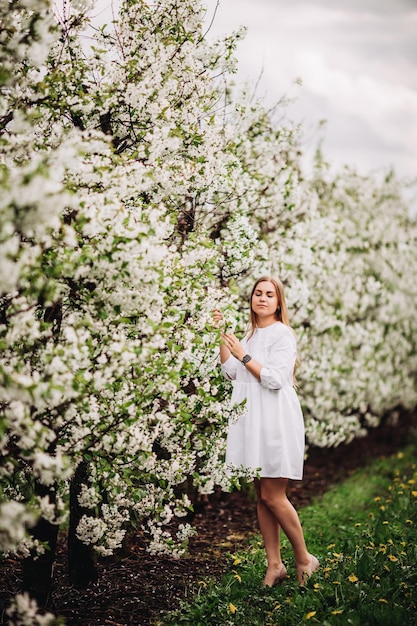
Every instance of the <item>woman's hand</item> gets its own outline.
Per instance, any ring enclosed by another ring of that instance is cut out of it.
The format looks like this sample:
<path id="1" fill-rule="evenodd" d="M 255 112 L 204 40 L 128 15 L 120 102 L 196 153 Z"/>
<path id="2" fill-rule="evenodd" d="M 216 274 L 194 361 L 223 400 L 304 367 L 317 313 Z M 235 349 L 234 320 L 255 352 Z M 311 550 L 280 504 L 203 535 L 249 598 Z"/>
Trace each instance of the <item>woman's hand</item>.
<path id="1" fill-rule="evenodd" d="M 221 341 L 220 350 L 221 362 L 224 363 L 231 354 L 240 361 L 246 353 L 237 337 L 232 332 L 221 332 Z M 215 327 L 218 328 L 224 325 L 224 318 L 222 312 L 218 309 L 214 309 L 212 313 Z"/>
<path id="2" fill-rule="evenodd" d="M 221 337 L 224 344 L 229 350 L 234 357 L 241 361 L 243 357 L 246 353 L 237 337 L 232 333 L 223 333 Z"/>
<path id="3" fill-rule="evenodd" d="M 212 313 L 215 327 L 217 328 L 221 325 L 220 322 L 224 320 L 222 312 L 218 309 L 214 309 Z"/>

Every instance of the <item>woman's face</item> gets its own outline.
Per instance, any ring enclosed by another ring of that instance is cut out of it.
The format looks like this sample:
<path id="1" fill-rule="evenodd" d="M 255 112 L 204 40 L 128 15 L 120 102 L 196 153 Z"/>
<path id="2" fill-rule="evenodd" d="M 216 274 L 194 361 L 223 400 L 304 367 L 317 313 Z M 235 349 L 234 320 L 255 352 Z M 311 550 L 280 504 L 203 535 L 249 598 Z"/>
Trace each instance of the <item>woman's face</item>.
<path id="1" fill-rule="evenodd" d="M 268 318 L 273 318 L 276 322 L 276 311 L 278 307 L 278 296 L 273 283 L 269 281 L 261 281 L 256 287 L 252 296 L 251 305 L 252 309 L 256 314 L 260 320 L 264 320 Z"/>

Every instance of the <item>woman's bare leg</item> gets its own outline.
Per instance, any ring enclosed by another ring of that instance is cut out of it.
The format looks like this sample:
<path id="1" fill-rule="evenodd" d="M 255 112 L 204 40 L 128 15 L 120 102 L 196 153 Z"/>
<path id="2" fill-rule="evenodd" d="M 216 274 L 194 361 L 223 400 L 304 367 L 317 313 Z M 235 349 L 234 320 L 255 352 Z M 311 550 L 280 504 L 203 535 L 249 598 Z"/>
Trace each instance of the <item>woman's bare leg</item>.
<path id="1" fill-rule="evenodd" d="M 288 499 L 286 492 L 288 479 L 284 478 L 260 478 L 260 499 L 264 505 L 272 514 L 276 521 L 284 531 L 288 538 L 292 546 L 294 552 L 296 563 L 298 580 L 302 585 L 308 576 L 319 567 L 318 560 L 307 551 L 304 537 L 298 514 Z"/>
<path id="2" fill-rule="evenodd" d="M 259 479 L 255 479 L 255 488 L 257 496 L 257 512 L 260 529 L 263 537 L 267 560 L 268 565 L 264 580 L 264 585 L 268 586 L 272 586 L 280 579 L 285 578 L 287 574 L 286 569 L 282 562 L 280 550 L 280 526 L 272 512 L 268 508 L 261 499 L 260 484 Z"/>

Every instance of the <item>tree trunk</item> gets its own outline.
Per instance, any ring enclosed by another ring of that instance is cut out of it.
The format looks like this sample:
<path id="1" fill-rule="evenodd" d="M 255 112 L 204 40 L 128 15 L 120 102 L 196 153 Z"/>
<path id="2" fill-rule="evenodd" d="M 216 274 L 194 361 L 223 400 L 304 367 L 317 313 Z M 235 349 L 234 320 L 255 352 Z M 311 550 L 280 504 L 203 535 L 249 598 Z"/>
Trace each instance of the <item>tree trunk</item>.
<path id="1" fill-rule="evenodd" d="M 81 491 L 81 485 L 87 483 L 88 471 L 88 462 L 82 461 L 78 466 L 70 485 L 70 516 L 68 538 L 68 557 L 69 577 L 71 582 L 79 588 L 86 588 L 92 582 L 96 582 L 98 575 L 95 560 L 92 548 L 79 540 L 76 534 L 77 527 L 80 520 L 83 515 L 92 516 L 91 510 L 83 508 L 79 503 L 78 496 Z"/>
<path id="2" fill-rule="evenodd" d="M 51 591 L 53 576 L 53 566 L 55 559 L 59 525 L 53 524 L 42 518 L 41 518 L 31 532 L 32 537 L 45 544 L 45 552 L 37 557 L 36 550 L 32 550 L 29 556 L 23 560 L 22 577 L 22 590 L 28 592 L 30 596 L 36 600 L 39 606 L 46 606 Z M 49 496 L 50 502 L 54 502 L 56 493 L 51 488 L 36 482 L 35 485 L 35 494 L 41 497 Z"/>

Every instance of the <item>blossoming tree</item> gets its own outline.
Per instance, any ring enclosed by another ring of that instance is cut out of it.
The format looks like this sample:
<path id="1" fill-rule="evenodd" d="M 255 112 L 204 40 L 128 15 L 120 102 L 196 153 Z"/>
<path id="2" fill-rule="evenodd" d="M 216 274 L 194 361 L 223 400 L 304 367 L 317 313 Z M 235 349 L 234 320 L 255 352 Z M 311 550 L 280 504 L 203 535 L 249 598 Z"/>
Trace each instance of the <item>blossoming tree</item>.
<path id="1" fill-rule="evenodd" d="M 203 33 L 201 3 L 184 0 L 159 0 L 151 5 L 143 0 L 123 1 L 115 25 L 98 29 L 85 45 L 89 11 L 83 2 L 66 3 L 57 22 L 48 0 L 14 0 L 0 10 L 2 23 L 0 128 L 1 132 L 0 257 L 0 388 L 1 414 L 0 549 L 25 554 L 25 586 L 42 602 L 47 595 L 58 527 L 69 516 L 69 565 L 74 582 L 85 585 L 95 576 L 91 550 L 105 556 L 121 545 L 126 529 L 139 522 L 150 532 L 149 550 L 183 550 L 191 531 L 190 510 L 197 494 L 231 486 L 222 469 L 225 427 L 233 408 L 226 405 L 229 391 L 217 368 L 217 333 L 211 325 L 211 310 L 216 304 L 243 332 L 247 306 L 243 295 L 259 271 L 278 273 L 286 283 L 304 363 L 299 376 L 309 442 L 323 446 L 350 440 L 398 405 L 415 406 L 415 314 L 413 310 L 416 228 L 405 212 L 394 179 L 379 183 L 345 172 L 328 181 L 319 169 L 313 180 L 304 180 L 299 163 L 298 134 L 246 94 L 231 95 L 228 78 L 234 67 L 233 51 L 240 33 L 210 45 Z"/>

